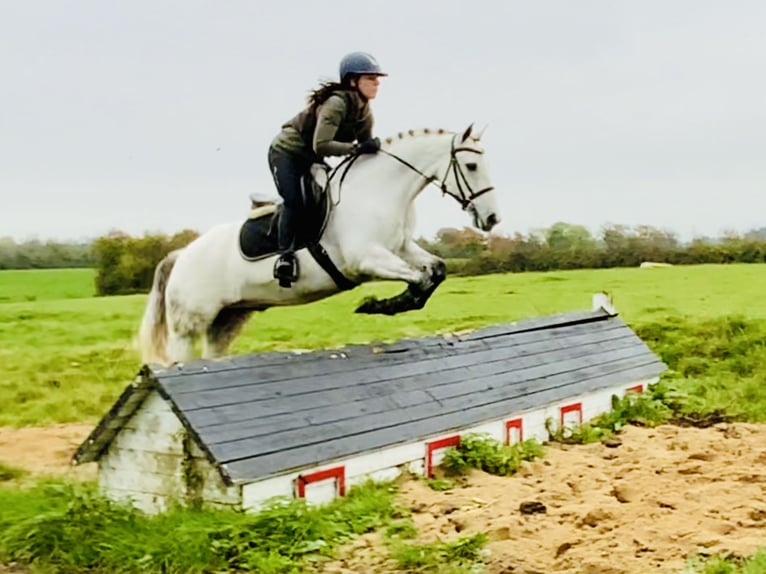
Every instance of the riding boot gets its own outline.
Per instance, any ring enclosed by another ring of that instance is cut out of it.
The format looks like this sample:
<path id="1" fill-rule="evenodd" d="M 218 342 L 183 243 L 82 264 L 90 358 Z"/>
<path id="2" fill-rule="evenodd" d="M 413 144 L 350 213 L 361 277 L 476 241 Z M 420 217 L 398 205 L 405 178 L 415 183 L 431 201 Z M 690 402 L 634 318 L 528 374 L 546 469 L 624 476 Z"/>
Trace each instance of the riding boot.
<path id="1" fill-rule="evenodd" d="M 287 204 L 285 204 L 280 215 L 278 234 L 278 246 L 281 254 L 274 267 L 274 277 L 279 280 L 280 286 L 286 288 L 291 287 L 291 283 L 298 280 L 298 269 L 297 260 L 294 255 L 295 243 L 295 209 Z"/>

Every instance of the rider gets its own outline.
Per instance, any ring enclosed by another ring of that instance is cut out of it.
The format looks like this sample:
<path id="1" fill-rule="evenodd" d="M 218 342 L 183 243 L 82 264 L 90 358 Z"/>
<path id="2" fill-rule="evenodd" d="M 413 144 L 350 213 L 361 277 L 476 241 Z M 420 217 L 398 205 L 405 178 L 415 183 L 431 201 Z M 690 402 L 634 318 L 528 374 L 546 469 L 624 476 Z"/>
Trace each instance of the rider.
<path id="1" fill-rule="evenodd" d="M 325 82 L 309 94 L 307 107 L 282 126 L 280 133 L 272 141 L 268 151 L 268 161 L 278 192 L 284 200 L 278 228 L 278 245 L 280 256 L 274 267 L 274 275 L 283 287 L 289 287 L 291 282 L 297 280 L 298 271 L 295 256 L 295 225 L 299 210 L 303 207 L 301 180 L 309 171 L 312 163 L 319 162 L 326 156 L 340 156 L 362 153 L 376 153 L 380 147 L 379 139 L 372 136 L 373 116 L 369 102 L 377 95 L 379 76 L 386 76 L 373 56 L 364 52 L 352 52 L 342 58 L 339 68 L 339 82 Z"/>

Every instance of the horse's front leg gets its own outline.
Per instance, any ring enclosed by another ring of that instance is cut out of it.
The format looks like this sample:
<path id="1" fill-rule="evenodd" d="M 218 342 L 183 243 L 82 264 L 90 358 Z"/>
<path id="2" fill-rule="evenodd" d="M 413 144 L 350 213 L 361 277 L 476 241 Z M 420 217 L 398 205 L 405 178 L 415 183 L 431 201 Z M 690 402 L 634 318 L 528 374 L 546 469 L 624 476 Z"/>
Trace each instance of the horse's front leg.
<path id="1" fill-rule="evenodd" d="M 402 253 L 402 258 L 410 265 L 416 269 L 428 275 L 429 280 L 429 284 L 423 286 L 426 290 L 430 290 L 429 296 L 438 285 L 443 282 L 446 277 L 446 264 L 442 259 L 432 254 L 421 247 L 412 239 L 406 245 Z"/>
<path id="2" fill-rule="evenodd" d="M 357 313 L 394 315 L 403 312 L 422 308 L 430 296 L 446 275 L 444 263 L 413 243 L 415 249 L 406 248 L 402 253 L 403 258 L 384 248 L 373 249 L 359 262 L 359 271 L 374 278 L 406 281 L 408 285 L 407 289 L 396 296 L 386 299 L 379 299 L 373 296 L 368 298 L 356 309 Z"/>

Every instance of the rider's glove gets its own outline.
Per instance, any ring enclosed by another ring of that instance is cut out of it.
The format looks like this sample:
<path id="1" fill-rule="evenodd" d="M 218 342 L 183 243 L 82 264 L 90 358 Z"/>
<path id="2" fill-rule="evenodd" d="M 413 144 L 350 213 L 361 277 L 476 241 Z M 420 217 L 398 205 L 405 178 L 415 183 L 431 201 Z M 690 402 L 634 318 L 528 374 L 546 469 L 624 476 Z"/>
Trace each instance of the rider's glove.
<path id="1" fill-rule="evenodd" d="M 363 154 L 372 154 L 377 153 L 380 148 L 380 142 L 379 138 L 372 138 L 357 144 L 357 152 Z"/>

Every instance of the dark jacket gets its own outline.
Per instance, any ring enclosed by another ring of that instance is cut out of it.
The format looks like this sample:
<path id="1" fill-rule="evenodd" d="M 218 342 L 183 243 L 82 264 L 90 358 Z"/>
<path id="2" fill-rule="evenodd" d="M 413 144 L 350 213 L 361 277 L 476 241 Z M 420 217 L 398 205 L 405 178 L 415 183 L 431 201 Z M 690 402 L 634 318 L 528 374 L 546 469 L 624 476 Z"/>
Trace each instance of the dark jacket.
<path id="1" fill-rule="evenodd" d="M 295 153 L 313 161 L 320 161 L 326 156 L 337 156 L 346 155 L 353 152 L 355 148 L 354 142 L 361 142 L 371 138 L 374 121 L 369 102 L 363 100 L 357 91 L 350 90 L 337 90 L 315 109 L 309 106 L 284 124 L 281 131 L 272 142 L 273 148 L 289 153 Z"/>

